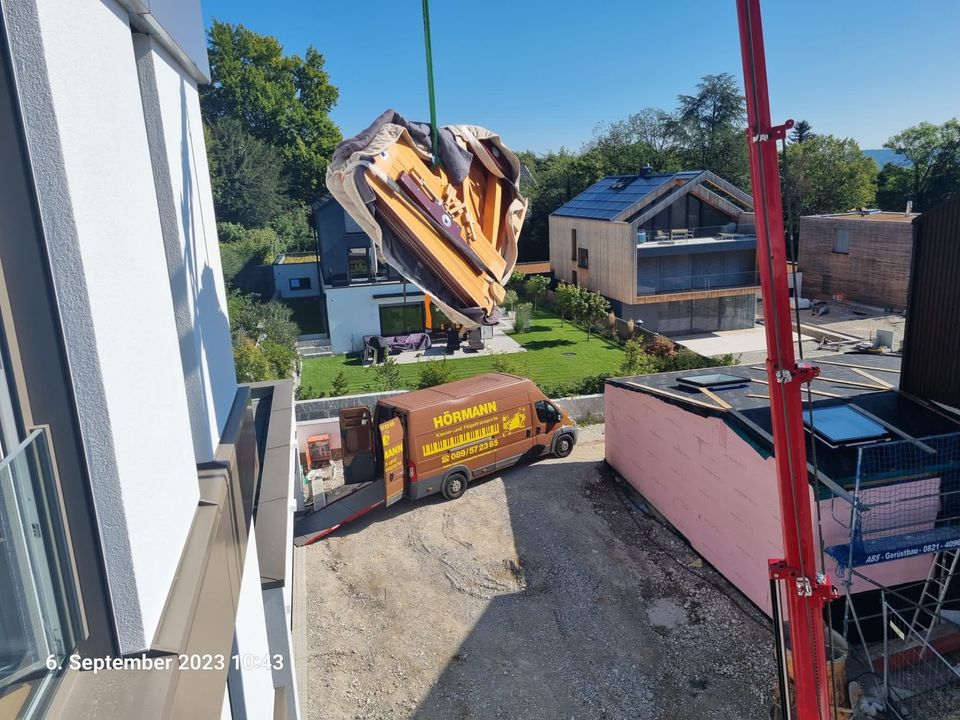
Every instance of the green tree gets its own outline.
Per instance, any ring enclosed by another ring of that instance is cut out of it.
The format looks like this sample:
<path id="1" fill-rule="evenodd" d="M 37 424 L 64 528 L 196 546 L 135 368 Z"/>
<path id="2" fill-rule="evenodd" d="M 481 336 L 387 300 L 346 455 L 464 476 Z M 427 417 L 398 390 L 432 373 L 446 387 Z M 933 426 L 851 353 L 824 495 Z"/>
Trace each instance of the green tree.
<path id="1" fill-rule="evenodd" d="M 237 276 L 247 265 L 271 264 L 281 249 L 281 242 L 275 231 L 270 228 L 260 228 L 248 229 L 234 223 L 217 223 L 218 233 L 221 241 L 220 248 L 222 271 L 228 285 L 234 284 Z"/>
<path id="2" fill-rule="evenodd" d="M 749 187 L 749 174 L 745 133 L 745 100 L 734 77 L 729 72 L 716 75 L 705 75 L 698 84 L 696 95 L 678 95 L 678 107 L 673 125 L 674 134 L 681 149 L 680 156 L 687 169 L 693 168 L 710 170 L 741 188 Z"/>
<path id="3" fill-rule="evenodd" d="M 228 311 L 238 379 L 244 382 L 249 382 L 290 377 L 296 367 L 298 356 L 296 350 L 297 326 L 292 320 L 292 312 L 289 307 L 275 301 L 263 303 L 250 296 L 234 292 L 228 296 Z"/>
<path id="4" fill-rule="evenodd" d="M 277 148 L 282 158 L 290 196 L 305 202 L 311 201 L 322 187 L 327 162 L 342 136 L 328 115 L 338 99 L 338 90 L 330 83 L 323 56 L 311 45 L 303 57 L 285 54 L 277 38 L 256 33 L 241 25 L 233 25 L 214 20 L 208 35 L 208 52 L 211 69 L 211 83 L 200 86 L 201 106 L 205 122 L 212 124 L 224 118 L 236 118 L 247 132 Z"/>
<path id="5" fill-rule="evenodd" d="M 389 391 L 401 389 L 403 384 L 400 368 L 395 359 L 389 357 L 383 362 L 373 367 L 373 371 L 374 377 L 378 388 L 382 391 Z"/>
<path id="6" fill-rule="evenodd" d="M 345 371 L 341 368 L 336 374 L 332 380 L 331 387 L 331 396 L 341 396 L 346 394 L 349 388 L 349 383 Z"/>
<path id="7" fill-rule="evenodd" d="M 206 133 L 213 199 L 218 220 L 253 227 L 265 226 L 280 213 L 287 202 L 284 194 L 285 184 L 281 176 L 282 160 L 276 148 L 250 134 L 236 118 L 226 117 L 210 123 Z"/>
<path id="8" fill-rule="evenodd" d="M 610 305 L 609 301 L 599 293 L 588 290 L 582 289 L 580 295 L 580 301 L 577 308 L 578 314 L 577 320 L 582 324 L 587 331 L 589 341 L 592 334 L 606 326 Z"/>
<path id="9" fill-rule="evenodd" d="M 788 145 L 782 158 L 783 183 L 786 207 L 789 213 L 788 224 L 794 238 L 798 236 L 800 216 L 838 212 L 874 205 L 876 194 L 877 170 L 876 163 L 864 154 L 853 139 L 843 139 L 830 135 L 817 135 L 804 141 Z"/>
<path id="10" fill-rule="evenodd" d="M 557 286 L 555 291 L 556 301 L 561 313 L 561 326 L 563 326 L 565 318 L 574 318 L 577 313 L 578 306 L 580 299 L 580 288 L 576 285 L 566 283 L 561 281 Z"/>
<path id="11" fill-rule="evenodd" d="M 924 211 L 954 195 L 960 187 L 960 122 L 955 117 L 940 125 L 924 122 L 906 129 L 889 139 L 883 146 L 904 157 L 907 162 L 906 166 L 888 164 L 884 167 L 879 195 L 883 209 L 904 211 L 907 200 L 913 200 L 915 210 Z"/>
<path id="12" fill-rule="evenodd" d="M 440 361 L 429 361 L 421 363 L 418 372 L 419 377 L 418 388 L 422 389 L 451 382 L 456 378 L 452 369 L 445 359 Z"/>
<path id="13" fill-rule="evenodd" d="M 511 288 L 506 290 L 503 304 L 508 310 L 512 310 L 518 302 L 518 293 L 513 289 Z"/>
<path id="14" fill-rule="evenodd" d="M 812 126 L 807 120 L 799 120 L 794 126 L 789 135 L 789 140 L 794 143 L 801 143 L 809 139 L 816 137 L 816 134 L 812 132 Z"/>
<path id="15" fill-rule="evenodd" d="M 536 312 L 538 300 L 546 291 L 550 283 L 550 279 L 543 275 L 531 275 L 526 281 L 525 288 L 528 295 L 533 301 L 533 312 Z"/>

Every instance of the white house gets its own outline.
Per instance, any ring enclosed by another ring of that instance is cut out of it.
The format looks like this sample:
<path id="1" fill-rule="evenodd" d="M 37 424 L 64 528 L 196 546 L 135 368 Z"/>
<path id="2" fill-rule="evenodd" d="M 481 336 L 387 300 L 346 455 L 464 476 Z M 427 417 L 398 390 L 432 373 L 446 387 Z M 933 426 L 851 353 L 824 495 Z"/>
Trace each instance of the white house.
<path id="1" fill-rule="evenodd" d="M 332 197 L 328 195 L 313 203 L 313 222 L 318 235 L 320 262 L 314 252 L 280 255 L 273 266 L 276 291 L 282 298 L 323 296 L 320 310 L 326 314 L 325 321 L 332 351 L 337 354 L 363 350 L 363 336 L 378 335 L 391 336 L 428 329 L 424 292 L 407 281 L 375 254 L 371 240 Z M 435 325 L 443 320 L 443 316 L 435 310 L 431 315 Z"/>
<path id="2" fill-rule="evenodd" d="M 292 505 L 297 461 L 290 382 L 240 386 L 236 383 L 197 87 L 208 80 L 205 34 L 198 0 L 1 0 L 0 30 L 0 417 L 0 718 L 298 718 L 291 632 Z"/>

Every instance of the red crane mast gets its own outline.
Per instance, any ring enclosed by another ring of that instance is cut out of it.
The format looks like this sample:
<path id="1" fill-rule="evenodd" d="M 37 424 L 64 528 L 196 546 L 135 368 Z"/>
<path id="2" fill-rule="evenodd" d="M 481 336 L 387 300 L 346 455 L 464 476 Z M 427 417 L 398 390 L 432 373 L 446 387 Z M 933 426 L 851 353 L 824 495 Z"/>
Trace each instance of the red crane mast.
<path id="1" fill-rule="evenodd" d="M 817 572 L 800 387 L 818 375 L 820 370 L 805 363 L 797 365 L 794 351 L 777 143 L 793 125 L 792 119 L 775 127 L 771 121 L 759 0 L 737 0 L 737 5 L 748 122 L 747 137 L 755 212 L 758 263 L 764 310 L 770 403 L 780 503 L 785 558 L 770 561 L 771 579 L 786 582 L 787 609 L 789 617 L 798 720 L 825 720 L 830 717 L 823 611 L 833 594 L 828 580 Z"/>

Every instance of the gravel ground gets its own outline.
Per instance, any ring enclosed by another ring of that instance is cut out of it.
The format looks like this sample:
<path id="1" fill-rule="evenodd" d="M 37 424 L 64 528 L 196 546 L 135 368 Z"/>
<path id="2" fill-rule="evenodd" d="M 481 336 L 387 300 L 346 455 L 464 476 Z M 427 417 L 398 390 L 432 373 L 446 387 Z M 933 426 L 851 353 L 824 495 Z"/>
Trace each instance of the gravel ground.
<path id="1" fill-rule="evenodd" d="M 377 511 L 305 550 L 309 663 L 307 717 L 313 720 L 356 718 L 479 719 L 494 718 L 625 718 L 674 720 L 766 718 L 774 677 L 769 624 L 764 616 L 674 535 L 638 510 L 603 465 L 603 425 L 584 428 L 573 455 L 514 468 L 500 476 L 474 484 L 460 501 L 402 501 L 388 510 Z"/>

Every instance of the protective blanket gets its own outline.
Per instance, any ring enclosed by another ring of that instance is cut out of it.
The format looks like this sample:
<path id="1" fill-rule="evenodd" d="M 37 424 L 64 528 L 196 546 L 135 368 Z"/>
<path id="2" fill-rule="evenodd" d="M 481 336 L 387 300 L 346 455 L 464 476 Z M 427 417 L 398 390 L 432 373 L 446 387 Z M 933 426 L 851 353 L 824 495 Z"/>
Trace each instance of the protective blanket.
<path id="1" fill-rule="evenodd" d="M 410 122 L 392 110 L 387 110 L 364 131 L 340 144 L 328 168 L 326 180 L 328 189 L 371 239 L 391 266 L 431 297 L 450 319 L 469 328 L 498 322 L 498 306 L 517 259 L 517 243 L 528 203 L 519 190 L 520 162 L 493 132 L 474 125 L 450 125 L 439 129 L 437 154 L 441 164 L 432 168 L 433 153 L 429 124 Z"/>

